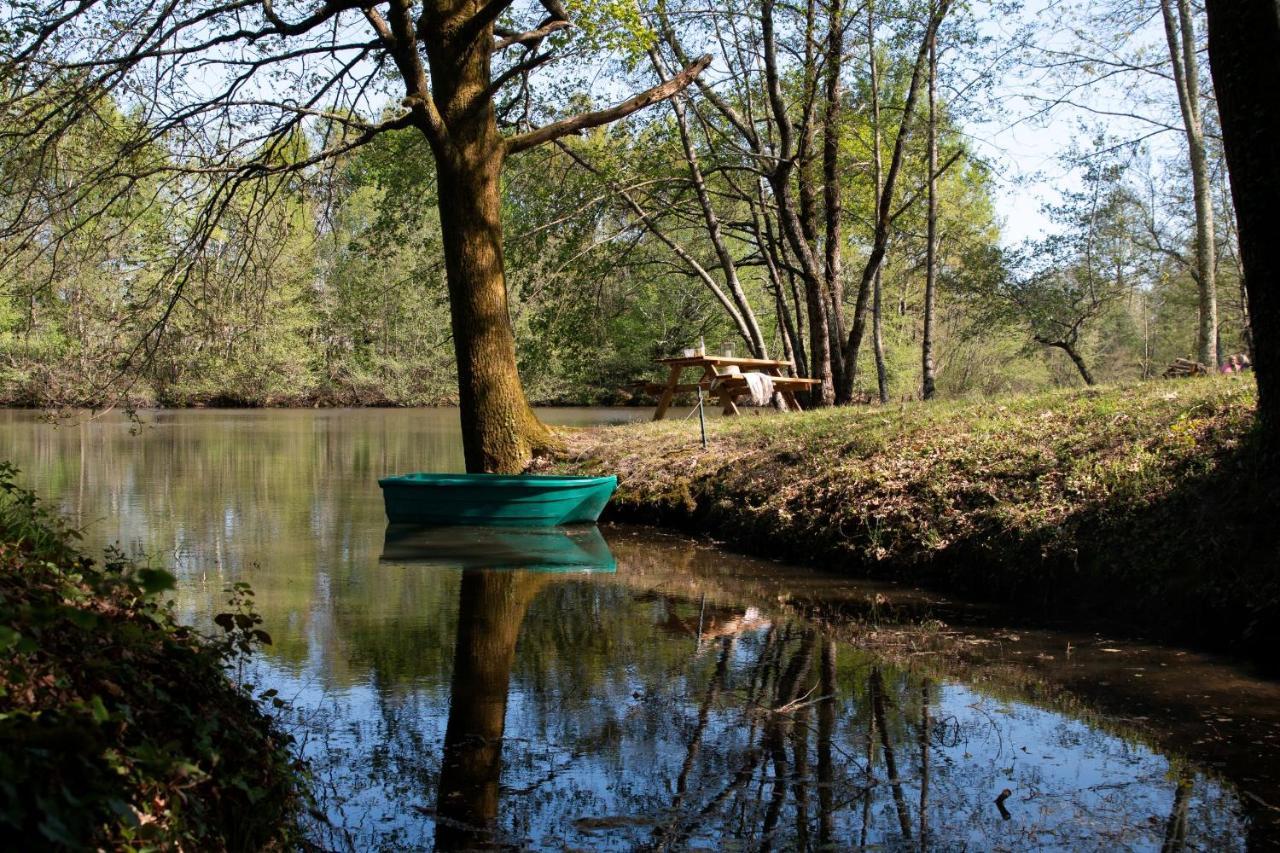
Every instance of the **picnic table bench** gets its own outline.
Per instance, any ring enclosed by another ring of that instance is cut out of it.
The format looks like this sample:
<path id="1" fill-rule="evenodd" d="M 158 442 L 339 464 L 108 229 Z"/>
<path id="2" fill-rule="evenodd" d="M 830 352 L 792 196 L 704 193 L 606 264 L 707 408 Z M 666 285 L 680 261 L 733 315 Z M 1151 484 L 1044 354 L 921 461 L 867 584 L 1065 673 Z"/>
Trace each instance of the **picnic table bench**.
<path id="1" fill-rule="evenodd" d="M 789 409 L 803 410 L 795 392 L 818 384 L 818 380 L 784 376 L 783 370 L 792 367 L 792 362 L 731 356 L 696 355 L 661 359 L 656 361 L 669 367 L 669 375 L 666 383 L 649 383 L 645 390 L 660 397 L 653 420 L 663 420 L 675 393 L 695 391 L 700 388 L 705 392 L 718 396 L 725 415 L 735 415 L 739 413 L 736 403 L 737 398 L 749 393 L 747 380 L 742 374 L 731 370 L 760 372 L 771 378 L 774 388 L 782 397 Z M 686 369 L 701 369 L 701 374 L 692 382 L 682 384 L 681 379 Z"/>

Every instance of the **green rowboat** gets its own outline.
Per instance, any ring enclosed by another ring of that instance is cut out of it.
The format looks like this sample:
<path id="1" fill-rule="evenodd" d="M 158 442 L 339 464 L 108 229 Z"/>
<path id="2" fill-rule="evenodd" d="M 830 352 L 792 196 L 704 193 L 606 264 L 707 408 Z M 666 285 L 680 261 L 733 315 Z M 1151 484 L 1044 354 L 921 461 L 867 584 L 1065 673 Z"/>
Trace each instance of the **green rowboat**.
<path id="1" fill-rule="evenodd" d="M 380 479 L 388 519 L 393 524 L 502 526 L 507 527 L 536 527 L 595 522 L 617 486 L 617 477 L 585 477 L 533 475 L 453 474 L 414 473 Z"/>

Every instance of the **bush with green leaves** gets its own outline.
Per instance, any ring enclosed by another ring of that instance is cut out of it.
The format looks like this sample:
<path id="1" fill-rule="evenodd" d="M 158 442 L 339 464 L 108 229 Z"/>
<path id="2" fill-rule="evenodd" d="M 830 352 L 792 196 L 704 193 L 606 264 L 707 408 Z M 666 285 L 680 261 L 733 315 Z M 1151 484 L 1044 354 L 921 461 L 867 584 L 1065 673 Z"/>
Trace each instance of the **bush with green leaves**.
<path id="1" fill-rule="evenodd" d="M 304 768 L 290 752 L 290 742 L 249 692 L 228 679 L 227 671 L 269 638 L 259 627 L 249 589 L 232 589 L 233 612 L 217 617 L 222 636 L 209 637 L 176 622 L 171 604 L 160 595 L 175 584 L 169 572 L 135 563 L 112 551 L 100 563 L 83 556 L 74 545 L 78 535 L 32 493 L 16 485 L 14 467 L 0 461 L 0 832 L 18 848 L 242 850 L 293 846 L 305 797 Z"/>

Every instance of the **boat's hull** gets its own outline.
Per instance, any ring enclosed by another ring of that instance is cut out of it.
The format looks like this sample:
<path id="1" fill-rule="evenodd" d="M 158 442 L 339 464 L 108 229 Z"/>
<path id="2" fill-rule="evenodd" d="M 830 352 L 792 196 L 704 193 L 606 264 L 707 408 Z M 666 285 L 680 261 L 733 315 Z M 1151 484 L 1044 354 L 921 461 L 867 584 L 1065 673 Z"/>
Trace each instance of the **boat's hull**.
<path id="1" fill-rule="evenodd" d="M 439 474 L 418 473 L 380 479 L 388 520 L 394 524 L 536 527 L 595 522 L 616 488 L 617 477 L 566 477 L 533 475 Z"/>

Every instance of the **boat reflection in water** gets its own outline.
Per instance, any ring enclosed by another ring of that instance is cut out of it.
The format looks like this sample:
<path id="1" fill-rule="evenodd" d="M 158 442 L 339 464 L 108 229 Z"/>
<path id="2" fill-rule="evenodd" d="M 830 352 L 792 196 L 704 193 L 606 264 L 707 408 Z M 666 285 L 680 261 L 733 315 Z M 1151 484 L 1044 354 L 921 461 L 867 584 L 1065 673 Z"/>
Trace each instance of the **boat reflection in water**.
<path id="1" fill-rule="evenodd" d="M 546 528 L 443 527 L 421 528 L 389 525 L 384 545 L 382 563 L 462 569 L 449 710 L 437 793 L 435 846 L 437 850 L 462 850 L 500 847 L 497 825 L 504 730 L 510 681 L 519 634 L 529 604 L 549 584 L 571 572 L 616 572 L 616 560 L 596 525 Z"/>
<path id="2" fill-rule="evenodd" d="M 580 525 L 569 527 L 520 528 L 450 526 L 446 527 L 420 527 L 404 525 L 390 525 L 387 530 L 381 562 L 412 566 L 425 565 L 451 568 L 508 570 L 515 569 L 537 572 L 615 572 L 618 565 L 599 529 L 594 525 Z"/>

